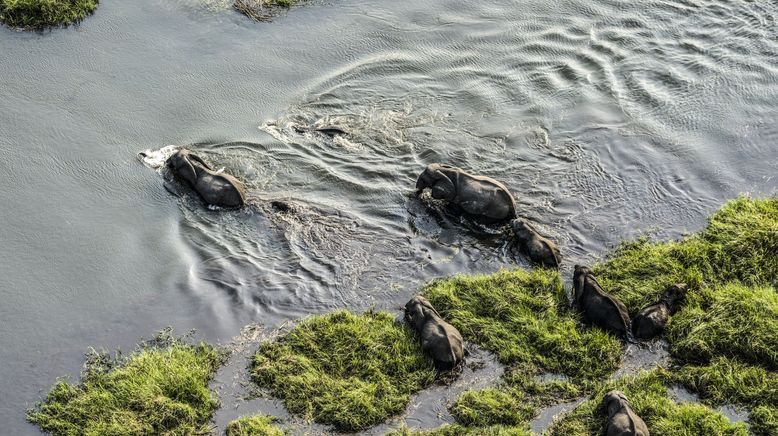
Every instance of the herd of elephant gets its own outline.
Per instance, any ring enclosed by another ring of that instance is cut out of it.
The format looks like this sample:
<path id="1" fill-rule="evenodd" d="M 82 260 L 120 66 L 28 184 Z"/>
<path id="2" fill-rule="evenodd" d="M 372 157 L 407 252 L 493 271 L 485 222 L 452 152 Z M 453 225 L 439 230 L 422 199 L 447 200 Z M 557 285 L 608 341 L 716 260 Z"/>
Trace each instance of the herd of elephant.
<path id="1" fill-rule="evenodd" d="M 533 262 L 547 268 L 558 268 L 561 262 L 560 252 L 553 242 L 539 234 L 529 222 L 518 216 L 514 198 L 504 184 L 489 177 L 474 175 L 456 167 L 435 163 L 427 166 L 417 179 L 416 196 L 429 189 L 433 198 L 444 202 L 447 212 L 490 226 L 496 225 L 508 232 L 516 246 Z M 648 340 L 660 334 L 671 316 L 678 310 L 685 300 L 687 288 L 686 284 L 674 284 L 664 291 L 659 301 L 644 308 L 631 321 L 626 307 L 622 302 L 605 291 L 587 267 L 575 265 L 573 279 L 573 307 L 580 312 L 585 322 L 613 333 L 628 340 Z M 454 326 L 444 320 L 427 299 L 416 295 L 405 306 L 405 319 L 419 334 L 423 351 L 430 356 L 438 370 L 450 370 L 462 364 L 466 353 L 462 336 Z M 176 178 L 188 185 L 208 204 L 225 208 L 242 207 L 247 203 L 244 185 L 233 176 L 222 171 L 214 171 L 204 160 L 188 150 L 180 149 L 166 161 L 166 166 Z M 613 390 L 605 395 L 604 406 L 609 416 L 607 435 L 649 435 L 648 430 L 641 418 L 635 415 L 623 393 Z"/>

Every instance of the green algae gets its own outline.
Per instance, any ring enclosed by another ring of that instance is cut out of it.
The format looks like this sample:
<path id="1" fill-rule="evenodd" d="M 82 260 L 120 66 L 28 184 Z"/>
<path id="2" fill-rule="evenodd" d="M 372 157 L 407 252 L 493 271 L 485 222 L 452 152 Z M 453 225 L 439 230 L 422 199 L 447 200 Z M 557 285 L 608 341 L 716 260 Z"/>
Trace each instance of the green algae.
<path id="1" fill-rule="evenodd" d="M 283 436 L 285 433 L 274 424 L 276 418 L 265 415 L 254 415 L 239 418 L 230 422 L 226 430 L 226 436 Z"/>
<path id="2" fill-rule="evenodd" d="M 747 432 L 744 423 L 733 424 L 723 415 L 703 405 L 694 403 L 677 403 L 670 397 L 662 375 L 658 371 L 641 372 L 636 377 L 628 377 L 604 383 L 599 386 L 590 400 L 586 401 L 560 419 L 556 420 L 549 430 L 551 436 L 586 436 L 605 433 L 607 416 L 602 407 L 603 396 L 610 390 L 617 389 L 623 391 L 628 398 L 635 413 L 645 421 L 653 436 L 678 435 L 701 435 L 718 436 L 731 435 L 746 436 Z"/>
<path id="3" fill-rule="evenodd" d="M 92 13 L 97 7 L 100 0 L 0 0 L 0 21 L 10 26 L 26 29 L 37 29 L 62 25 L 66 25 L 80 21 Z"/>
<path id="4" fill-rule="evenodd" d="M 330 314 L 308 318 L 276 341 L 263 343 L 253 359 L 251 371 L 253 380 L 260 386 L 269 389 L 273 395 L 281 399 L 290 412 L 324 424 L 330 424 L 340 431 L 358 431 L 379 423 L 405 410 L 412 394 L 428 386 L 434 381 L 436 373 L 431 360 L 423 354 L 415 333 L 403 325 L 396 323 L 392 315 L 382 312 L 369 312 L 357 316 L 344 310 Z"/>
<path id="5" fill-rule="evenodd" d="M 209 431 L 208 423 L 219 402 L 207 386 L 224 357 L 212 346 L 203 343 L 192 345 L 162 333 L 153 343 L 144 345 L 127 357 L 95 353 L 90 355 L 80 383 L 74 384 L 62 379 L 53 387 L 43 401 L 28 412 L 28 419 L 45 431 L 55 435 L 179 434 L 196 434 Z"/>
<path id="6" fill-rule="evenodd" d="M 490 275 L 457 276 L 449 279 L 434 281 L 423 289 L 423 293 L 443 317 L 458 329 L 466 340 L 496 354 L 502 363 L 512 366 L 521 366 L 528 371 L 561 373 L 575 380 L 593 380 L 605 377 L 618 367 L 621 357 L 621 343 L 617 338 L 599 329 L 590 329 L 581 324 L 578 314 L 571 310 L 559 273 L 555 271 L 540 269 L 530 272 L 516 269 L 500 271 Z"/>

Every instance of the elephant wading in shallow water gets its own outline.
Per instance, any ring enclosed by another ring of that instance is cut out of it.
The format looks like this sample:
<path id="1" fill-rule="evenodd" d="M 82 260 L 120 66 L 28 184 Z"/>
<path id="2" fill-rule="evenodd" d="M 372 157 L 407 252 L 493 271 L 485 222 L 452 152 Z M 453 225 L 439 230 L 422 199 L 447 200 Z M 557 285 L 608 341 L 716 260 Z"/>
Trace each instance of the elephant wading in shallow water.
<path id="1" fill-rule="evenodd" d="M 632 411 L 627 397 L 620 391 L 615 390 L 607 393 L 604 398 L 603 405 L 608 415 L 607 429 L 606 436 L 649 436 L 649 431 L 644 421 Z"/>
<path id="2" fill-rule="evenodd" d="M 636 339 L 647 340 L 661 334 L 670 317 L 676 313 L 686 300 L 687 284 L 674 284 L 667 289 L 660 297 L 660 301 L 644 308 L 638 313 L 632 321 L 632 330 L 633 334 Z"/>
<path id="3" fill-rule="evenodd" d="M 561 262 L 561 256 L 558 249 L 554 243 L 548 239 L 541 236 L 528 222 L 523 219 L 515 219 L 511 221 L 511 229 L 513 233 L 514 240 L 521 252 L 528 256 L 532 262 L 539 264 L 544 267 L 553 268 L 558 268 Z"/>
<path id="4" fill-rule="evenodd" d="M 428 165 L 424 171 L 418 178 L 416 186 L 416 194 L 418 195 L 427 188 L 431 189 L 433 198 L 447 201 L 448 205 L 454 212 L 459 213 L 485 224 L 506 223 L 516 217 L 516 207 L 514 198 L 503 184 L 488 177 L 469 174 L 462 169 L 442 164 L 436 163 Z"/>
<path id="5" fill-rule="evenodd" d="M 449 370 L 457 366 L 463 361 L 465 352 L 462 337 L 458 330 L 450 324 L 443 320 L 428 300 L 420 296 L 416 296 L 405 305 L 405 317 L 407 321 L 420 335 L 422 348 L 434 361 L 436 368 L 443 370 Z"/>
<path id="6" fill-rule="evenodd" d="M 588 268 L 576 264 L 573 279 L 573 304 L 582 314 L 585 321 L 617 334 L 621 337 L 626 337 L 629 332 L 630 321 L 627 308 L 623 303 L 603 290 Z"/>
<path id="7" fill-rule="evenodd" d="M 231 175 L 213 171 L 209 165 L 196 155 L 185 149 L 181 149 L 174 154 L 166 161 L 166 165 L 178 179 L 185 181 L 191 188 L 197 192 L 204 201 L 210 205 L 229 208 L 245 206 L 246 202 L 245 190 L 241 182 Z"/>

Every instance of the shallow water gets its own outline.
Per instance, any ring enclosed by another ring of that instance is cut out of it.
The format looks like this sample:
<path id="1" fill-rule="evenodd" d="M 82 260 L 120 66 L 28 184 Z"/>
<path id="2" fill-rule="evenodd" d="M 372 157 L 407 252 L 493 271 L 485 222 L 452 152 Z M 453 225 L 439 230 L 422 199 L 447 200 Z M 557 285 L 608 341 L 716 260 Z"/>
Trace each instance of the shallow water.
<path id="1" fill-rule="evenodd" d="M 424 165 L 440 160 L 500 179 L 516 194 L 521 212 L 561 245 L 567 277 L 574 263 L 587 263 L 624 238 L 647 232 L 667 238 L 700 228 L 710 212 L 742 191 L 764 196 L 775 191 L 778 162 L 776 2 L 664 0 L 635 3 L 569 0 L 560 2 L 439 0 L 318 2 L 292 10 L 271 23 L 255 24 L 215 0 L 107 0 L 80 26 L 39 33 L 21 33 L 0 26 L 0 200 L 0 277 L 0 363 L 0 421 L 8 434 L 37 434 L 23 414 L 59 376 L 76 377 L 88 346 L 125 349 L 169 324 L 181 333 L 195 327 L 203 340 L 225 343 L 254 321 L 272 329 L 300 316 L 341 307 L 397 310 L 428 279 L 460 272 L 486 272 L 526 262 L 515 258 L 500 238 L 465 235 L 459 222 L 439 217 L 408 195 Z M 192 197 L 175 198 L 162 188 L 161 176 L 136 160 L 138 151 L 171 145 L 188 146 L 247 181 L 255 206 L 241 211 L 208 210 Z M 311 124 L 323 119 L 351 132 L 342 139 L 295 133 L 289 123 Z M 267 205 L 275 199 L 290 199 L 293 211 L 279 214 Z"/>

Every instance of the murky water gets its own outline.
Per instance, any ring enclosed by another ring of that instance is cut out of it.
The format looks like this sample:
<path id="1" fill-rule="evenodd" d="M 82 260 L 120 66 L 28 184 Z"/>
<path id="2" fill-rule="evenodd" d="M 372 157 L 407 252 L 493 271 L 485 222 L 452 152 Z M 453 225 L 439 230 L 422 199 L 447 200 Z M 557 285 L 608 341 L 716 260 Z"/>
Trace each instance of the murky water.
<path id="1" fill-rule="evenodd" d="M 514 256 L 500 237 L 472 237 L 455 220 L 440 218 L 408 194 L 424 164 L 442 161 L 501 179 L 515 192 L 521 212 L 561 245 L 567 277 L 574 262 L 590 262 L 619 240 L 648 231 L 667 238 L 702 227 L 708 214 L 737 193 L 770 194 L 777 186 L 778 47 L 776 17 L 778 2 L 669 0 L 629 3 L 604 0 L 547 2 L 446 0 L 313 2 L 266 24 L 252 23 L 217 0 L 138 0 L 131 2 L 104 0 L 95 15 L 76 28 L 28 34 L 0 27 L 0 167 L 2 171 L 0 223 L 0 320 L 0 421 L 8 434 L 37 434 L 23 414 L 60 375 L 78 375 L 83 353 L 91 346 L 126 349 L 169 324 L 181 332 L 195 327 L 204 340 L 226 342 L 252 321 L 273 328 L 297 317 L 341 307 L 397 309 L 429 278 L 461 272 L 486 272 L 526 262 Z M 160 175 L 136 161 L 137 151 L 187 145 L 247 181 L 255 206 L 241 211 L 211 211 L 191 197 L 176 198 L 163 189 Z M 290 125 L 322 121 L 339 125 L 350 133 L 339 138 L 297 133 Z M 268 203 L 281 198 L 295 206 L 288 212 L 276 212 Z"/>

